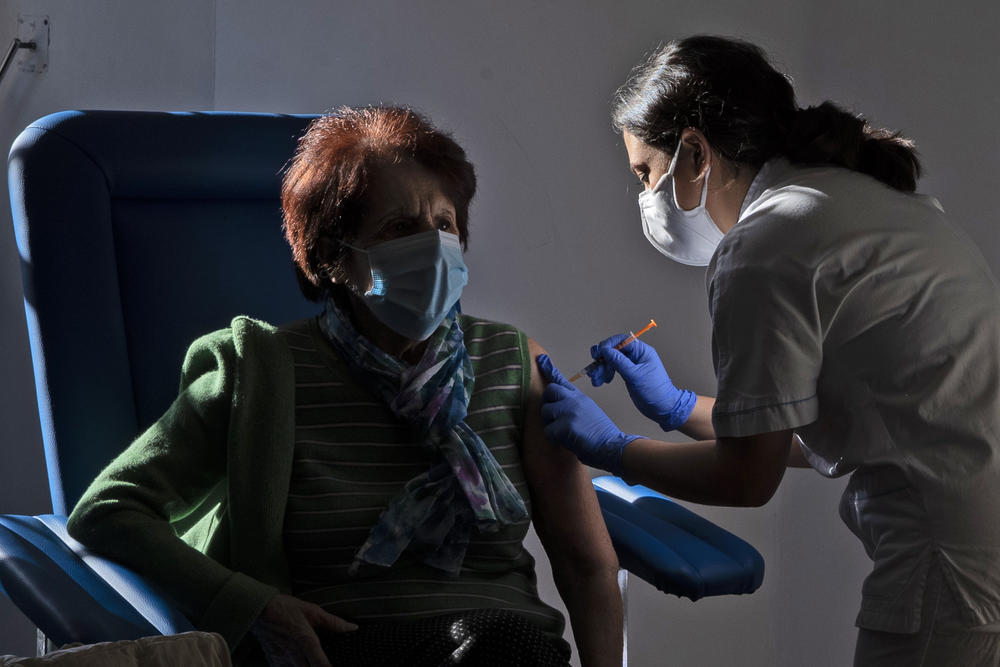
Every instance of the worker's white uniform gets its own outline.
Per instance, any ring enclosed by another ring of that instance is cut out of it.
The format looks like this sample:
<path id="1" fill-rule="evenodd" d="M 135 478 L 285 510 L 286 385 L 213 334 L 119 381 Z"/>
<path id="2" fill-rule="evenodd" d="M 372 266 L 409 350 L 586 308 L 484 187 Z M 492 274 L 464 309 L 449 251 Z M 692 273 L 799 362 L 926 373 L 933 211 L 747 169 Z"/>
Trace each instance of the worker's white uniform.
<path id="1" fill-rule="evenodd" d="M 710 264 L 707 279 L 713 325 L 713 353 L 719 387 L 712 420 L 718 436 L 742 436 L 794 428 L 804 441 L 811 464 L 827 477 L 854 473 L 842 500 L 841 515 L 875 562 L 864 584 L 858 627 L 894 633 L 912 633 L 920 630 L 923 596 L 930 566 L 938 567 L 965 627 L 1000 622 L 1000 291 L 983 257 L 931 198 L 899 192 L 863 174 L 835 167 L 799 167 L 777 158 L 767 163 L 754 180 L 736 227 L 726 234 Z"/>

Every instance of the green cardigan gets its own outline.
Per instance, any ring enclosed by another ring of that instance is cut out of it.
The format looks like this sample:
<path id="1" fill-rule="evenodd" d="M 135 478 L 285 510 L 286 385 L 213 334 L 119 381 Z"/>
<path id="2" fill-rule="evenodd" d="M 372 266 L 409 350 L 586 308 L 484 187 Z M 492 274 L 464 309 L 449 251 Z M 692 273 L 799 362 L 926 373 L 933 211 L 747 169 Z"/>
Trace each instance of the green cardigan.
<path id="1" fill-rule="evenodd" d="M 70 534 L 88 547 L 126 565 L 169 590 L 183 612 L 200 629 L 220 633 L 247 663 L 263 658 L 255 641 L 242 642 L 255 618 L 277 591 L 289 592 L 289 574 L 284 555 L 282 530 L 294 444 L 294 375 L 291 353 L 274 326 L 237 316 L 229 328 L 206 335 L 191 344 L 184 362 L 179 396 L 164 415 L 116 458 L 88 488 L 67 521 Z"/>

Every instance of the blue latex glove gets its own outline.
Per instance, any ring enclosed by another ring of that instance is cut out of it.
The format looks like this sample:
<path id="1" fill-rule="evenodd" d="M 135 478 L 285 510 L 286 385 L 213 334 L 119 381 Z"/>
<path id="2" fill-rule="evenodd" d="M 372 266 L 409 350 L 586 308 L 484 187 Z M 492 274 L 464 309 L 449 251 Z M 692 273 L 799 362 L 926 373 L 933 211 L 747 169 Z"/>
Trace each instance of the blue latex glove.
<path id="1" fill-rule="evenodd" d="M 695 392 L 675 388 L 654 348 L 639 340 L 635 340 L 620 350 L 616 350 L 615 346 L 627 338 L 627 334 L 618 334 L 608 338 L 591 348 L 592 357 L 602 362 L 590 375 L 592 384 L 596 387 L 611 381 L 617 371 L 625 382 L 632 401 L 641 413 L 659 424 L 663 430 L 670 431 L 682 426 L 687 420 L 694 408 L 697 398 Z"/>
<path id="2" fill-rule="evenodd" d="M 622 452 L 629 443 L 644 436 L 624 434 L 594 402 L 565 379 L 546 354 L 537 357 L 540 370 L 549 383 L 544 391 L 541 412 L 545 433 L 548 438 L 572 451 L 583 464 L 606 470 L 617 476 L 622 476 Z"/>

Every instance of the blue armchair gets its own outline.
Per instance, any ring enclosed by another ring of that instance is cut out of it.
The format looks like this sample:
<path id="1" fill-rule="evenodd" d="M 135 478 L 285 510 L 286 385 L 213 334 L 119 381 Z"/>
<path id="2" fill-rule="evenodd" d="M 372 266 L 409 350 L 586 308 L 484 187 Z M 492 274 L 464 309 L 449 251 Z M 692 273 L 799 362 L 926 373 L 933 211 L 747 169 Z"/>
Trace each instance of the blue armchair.
<path id="1" fill-rule="evenodd" d="M 237 312 L 277 323 L 307 316 L 316 308 L 301 296 L 280 227 L 279 174 L 311 116 L 226 113 L 71 111 L 46 116 L 26 128 L 10 149 L 9 180 L 53 513 L 36 517 L 0 515 L 0 587 L 53 643 L 106 641 L 189 630 L 192 624 L 173 609 L 167 594 L 123 567 L 88 552 L 65 533 L 65 516 L 103 467 L 169 405 L 176 391 L 177 372 L 188 342 L 207 331 L 224 327 Z M 751 593 L 762 583 L 763 560 L 752 546 L 657 493 L 601 476 L 593 481 L 622 566 L 666 592 L 695 599 L 709 595 Z"/>

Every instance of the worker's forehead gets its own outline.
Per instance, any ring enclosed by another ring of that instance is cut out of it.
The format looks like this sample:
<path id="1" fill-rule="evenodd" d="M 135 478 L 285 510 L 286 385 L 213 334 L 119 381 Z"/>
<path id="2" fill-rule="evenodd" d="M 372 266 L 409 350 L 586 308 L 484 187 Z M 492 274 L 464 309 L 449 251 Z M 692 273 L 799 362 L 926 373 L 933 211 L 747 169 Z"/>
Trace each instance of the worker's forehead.
<path id="1" fill-rule="evenodd" d="M 669 162 L 671 156 L 660 149 L 652 146 L 644 142 L 627 131 L 623 131 L 623 138 L 628 155 L 630 165 L 633 169 L 639 167 Z"/>

